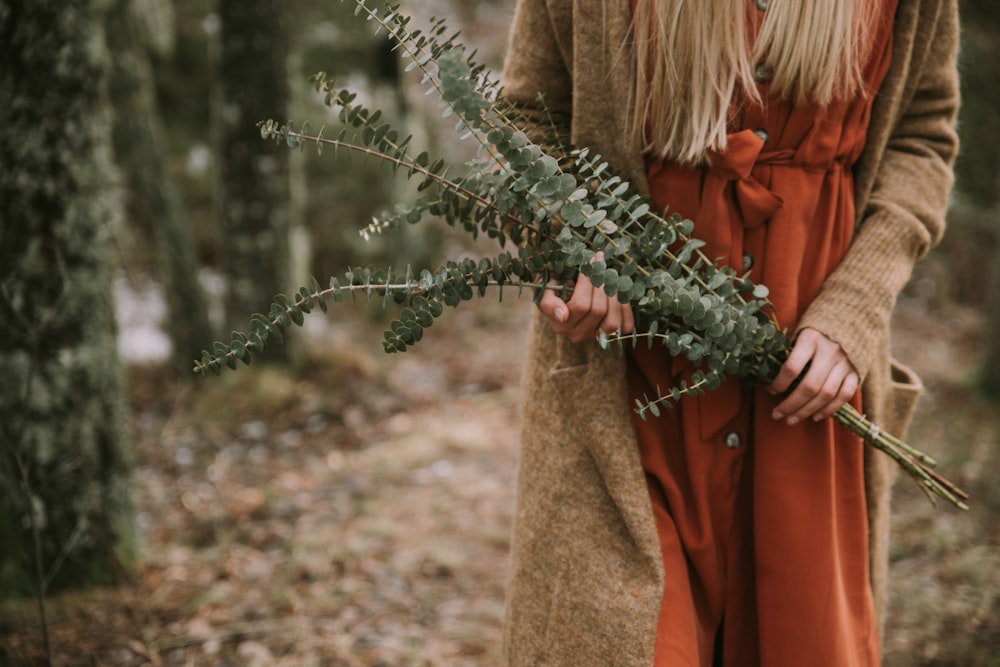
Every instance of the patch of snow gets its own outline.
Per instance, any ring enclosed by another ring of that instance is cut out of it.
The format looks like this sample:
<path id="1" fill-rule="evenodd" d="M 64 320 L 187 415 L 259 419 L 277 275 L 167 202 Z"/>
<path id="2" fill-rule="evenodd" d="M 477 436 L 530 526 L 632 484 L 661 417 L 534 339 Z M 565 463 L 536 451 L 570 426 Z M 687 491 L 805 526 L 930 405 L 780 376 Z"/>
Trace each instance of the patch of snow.
<path id="1" fill-rule="evenodd" d="M 161 287 L 153 281 L 144 281 L 138 283 L 130 279 L 123 271 L 115 277 L 114 283 L 119 355 L 124 363 L 153 363 L 169 359 L 172 351 L 172 344 L 162 327 L 166 314 L 166 303 Z"/>

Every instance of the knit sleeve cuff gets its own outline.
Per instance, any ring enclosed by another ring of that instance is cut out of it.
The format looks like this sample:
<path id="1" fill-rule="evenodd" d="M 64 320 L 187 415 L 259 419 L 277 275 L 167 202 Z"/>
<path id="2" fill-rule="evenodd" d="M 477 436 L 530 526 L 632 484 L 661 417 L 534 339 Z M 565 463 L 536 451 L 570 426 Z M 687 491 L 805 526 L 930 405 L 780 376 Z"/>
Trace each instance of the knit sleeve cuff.
<path id="1" fill-rule="evenodd" d="M 818 295 L 797 323 L 796 334 L 804 328 L 814 328 L 840 344 L 862 379 L 866 377 L 889 334 L 889 325 L 896 298 L 910 277 L 913 266 L 926 243 L 922 235 L 889 211 L 880 211 L 865 221 L 842 262 L 829 277 Z"/>

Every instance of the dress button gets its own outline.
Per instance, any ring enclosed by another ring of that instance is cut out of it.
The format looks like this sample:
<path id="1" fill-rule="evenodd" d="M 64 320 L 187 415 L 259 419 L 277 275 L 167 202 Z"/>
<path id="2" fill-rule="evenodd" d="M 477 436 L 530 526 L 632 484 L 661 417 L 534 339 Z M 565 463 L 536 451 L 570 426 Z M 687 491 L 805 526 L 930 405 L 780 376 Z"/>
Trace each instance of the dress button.
<path id="1" fill-rule="evenodd" d="M 768 132 L 763 128 L 753 130 L 753 133 L 758 137 L 766 144 L 769 140 L 770 137 Z"/>
<path id="2" fill-rule="evenodd" d="M 773 79 L 774 73 L 773 67 L 765 64 L 759 64 L 754 69 L 753 75 L 755 80 L 759 83 L 766 83 Z"/>
<path id="3" fill-rule="evenodd" d="M 726 446 L 731 449 L 737 449 L 741 446 L 742 442 L 742 438 L 738 433 L 734 432 L 730 432 L 725 436 L 724 441 Z"/>
<path id="4" fill-rule="evenodd" d="M 742 258 L 741 267 L 743 272 L 746 273 L 750 271 L 754 265 L 754 261 L 752 256 L 748 253 L 743 253 Z"/>
<path id="5" fill-rule="evenodd" d="M 755 0 L 755 5 L 758 10 L 765 11 L 769 8 L 769 0 Z"/>

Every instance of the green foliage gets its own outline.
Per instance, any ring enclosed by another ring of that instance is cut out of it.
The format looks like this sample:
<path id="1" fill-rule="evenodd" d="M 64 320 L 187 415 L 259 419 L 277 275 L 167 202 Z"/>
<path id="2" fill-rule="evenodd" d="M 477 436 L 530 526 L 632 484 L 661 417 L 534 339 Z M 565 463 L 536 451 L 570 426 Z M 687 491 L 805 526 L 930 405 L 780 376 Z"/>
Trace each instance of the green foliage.
<path id="1" fill-rule="evenodd" d="M 369 110 L 322 72 L 314 77 L 316 87 L 345 126 L 335 138 L 324 138 L 324 131 L 271 120 L 260 123 L 262 138 L 285 143 L 291 149 L 347 151 L 385 162 L 394 174 L 418 181 L 416 200 L 397 205 L 362 232 L 379 235 L 434 215 L 474 237 L 486 235 L 504 248 L 512 241 L 518 253 L 501 250 L 496 256 L 448 263 L 433 271 L 393 273 L 372 268 L 348 270 L 344 282 L 333 279 L 326 289 L 314 281 L 291 298 L 279 294 L 267 315 L 253 314 L 248 332 L 234 332 L 230 343 L 216 342 L 194 366 L 201 374 L 244 363 L 316 307 L 359 294 L 404 306 L 385 334 L 383 345 L 387 352 L 401 352 L 420 341 L 424 330 L 449 307 L 484 295 L 491 286 L 535 289 L 536 297 L 545 289 L 571 290 L 572 281 L 581 273 L 622 303 L 630 303 L 636 314 L 639 334 L 600 336 L 603 347 L 662 343 L 673 356 L 684 355 L 697 369 L 680 385 L 638 403 L 637 413 L 658 415 L 661 406 L 717 387 L 728 374 L 769 381 L 789 352 L 789 342 L 775 320 L 766 288 L 705 257 L 701 241 L 691 237 L 693 223 L 676 215 L 662 215 L 652 209 L 650 202 L 598 155 L 567 143 L 568 127 L 539 101 L 536 109 L 520 109 L 500 96 L 497 84 L 438 19 L 426 33 L 409 27 L 410 19 L 389 4 L 380 13 L 362 0 L 355 0 L 357 13 L 388 33 L 430 90 L 443 101 L 445 116 L 456 118 L 455 132 L 478 143 L 478 155 L 461 175 L 453 175 L 443 159 L 411 147 L 411 136 L 403 136 L 383 120 L 380 110 Z M 918 468 L 922 482 L 937 491 L 937 481 L 924 476 L 922 465 L 930 462 L 908 451 L 903 455 Z M 857 413 L 844 422 L 877 440 L 879 434 Z"/>
<path id="2" fill-rule="evenodd" d="M 523 129 L 523 114 L 496 94 L 497 86 L 447 31 L 443 21 L 434 21 L 428 33 L 408 29 L 409 19 L 390 6 L 381 14 L 358 1 L 357 11 L 387 31 L 445 104 L 445 114 L 457 117 L 456 130 L 479 141 L 480 155 L 461 176 L 451 176 L 444 160 L 412 149 L 410 136 L 402 137 L 374 111 L 356 103 L 356 96 L 322 74 L 315 76 L 316 86 L 346 126 L 335 139 L 325 138 L 323 129 L 312 135 L 307 123 L 297 130 L 291 123 L 262 122 L 261 135 L 300 150 L 310 143 L 318 149 L 350 150 L 385 161 L 395 174 L 418 180 L 418 196 L 410 205 L 400 204 L 363 232 L 371 236 L 434 215 L 476 237 L 483 233 L 504 246 L 509 239 L 520 247 L 516 257 L 505 251 L 494 257 L 448 264 L 418 279 L 392 283 L 389 272 L 351 271 L 344 286 L 334 280 L 327 289 L 302 289 L 295 300 L 279 296 L 267 317 L 255 314 L 248 334 L 252 352 L 262 349 L 268 338 L 276 338 L 314 305 L 343 297 L 345 291 L 385 296 L 409 304 L 403 315 L 391 324 L 384 345 L 388 351 L 400 351 L 417 342 L 441 309 L 429 310 L 424 304 L 451 305 L 483 295 L 489 285 L 542 289 L 551 284 L 561 288 L 581 272 L 623 302 L 633 302 L 648 331 L 675 332 L 666 342 L 684 340 L 687 354 L 695 363 L 705 363 L 712 382 L 717 383 L 726 369 L 751 375 L 762 363 L 753 356 L 781 361 L 784 342 L 767 313 L 766 291 L 735 275 L 729 267 L 717 267 L 700 253 L 701 242 L 690 238 L 692 223 L 677 216 L 665 218 L 653 212 L 648 202 L 598 157 L 558 141 L 564 131 L 550 115 L 542 133 L 545 144 L 535 143 Z M 241 335 L 228 344 L 217 343 L 196 366 L 199 373 L 250 360 Z"/>

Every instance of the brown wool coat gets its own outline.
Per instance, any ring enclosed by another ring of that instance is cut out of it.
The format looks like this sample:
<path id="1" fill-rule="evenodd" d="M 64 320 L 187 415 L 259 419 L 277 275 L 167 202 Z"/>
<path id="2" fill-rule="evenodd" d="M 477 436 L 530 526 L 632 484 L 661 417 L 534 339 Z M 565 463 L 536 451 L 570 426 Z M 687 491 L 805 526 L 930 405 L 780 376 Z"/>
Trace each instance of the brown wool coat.
<path id="1" fill-rule="evenodd" d="M 627 403 L 623 358 L 590 344 L 579 346 L 553 334 L 537 317 L 531 333 L 524 389 L 522 449 L 505 636 L 507 664 L 537 667 L 545 665 L 648 667 L 652 662 L 657 616 L 665 574 Z M 853 247 L 798 325 L 817 328 L 841 344 L 864 379 L 865 411 L 890 433 L 903 435 L 920 390 L 918 378 L 889 358 L 889 320 L 896 297 L 908 279 L 914 264 L 942 234 L 957 141 L 954 129 L 958 92 L 955 60 L 958 37 L 956 0 L 900 0 L 895 22 L 892 66 L 875 102 L 866 150 L 855 168 L 858 226 Z M 543 92 L 550 108 L 573 115 L 572 142 L 596 150 L 634 182 L 644 184 L 643 160 L 638 148 L 621 140 L 632 78 L 627 36 L 630 18 L 625 0 L 518 0 L 503 81 L 506 96 L 528 106 Z M 869 449 L 866 466 L 870 511 L 872 583 L 880 618 L 884 610 L 888 567 L 889 497 L 896 466 L 888 458 Z"/>

